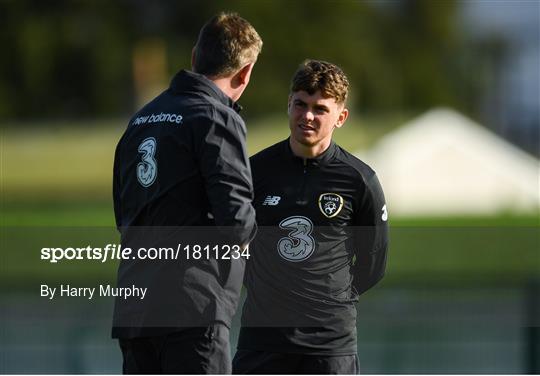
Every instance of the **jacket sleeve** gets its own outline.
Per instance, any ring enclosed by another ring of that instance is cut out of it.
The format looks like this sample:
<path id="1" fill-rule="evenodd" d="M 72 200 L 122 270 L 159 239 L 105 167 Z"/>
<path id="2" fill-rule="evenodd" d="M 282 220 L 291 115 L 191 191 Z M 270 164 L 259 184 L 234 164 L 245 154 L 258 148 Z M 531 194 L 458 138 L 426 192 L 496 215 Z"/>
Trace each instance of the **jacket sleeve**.
<path id="1" fill-rule="evenodd" d="M 120 194 L 121 190 L 120 159 L 120 141 L 115 150 L 114 162 L 113 167 L 113 202 L 116 226 L 119 231 L 122 224 L 122 215 L 120 202 L 121 200 Z"/>
<path id="2" fill-rule="evenodd" d="M 353 278 L 353 286 L 358 294 L 361 294 L 375 285 L 384 275 L 386 266 L 388 243 L 388 215 L 384 195 L 377 176 L 373 174 L 366 183 L 366 188 L 360 202 L 359 209 L 355 217 L 354 238 L 355 236 L 355 261 L 352 268 Z"/>
<path id="3" fill-rule="evenodd" d="M 225 116 L 221 117 L 214 114 L 212 120 L 202 127 L 205 133 L 197 154 L 199 167 L 204 180 L 207 195 L 216 226 L 222 227 L 226 231 L 228 240 L 234 244 L 247 245 L 253 238 L 256 232 L 255 213 L 252 203 L 253 197 L 253 189 L 251 172 L 245 144 L 246 136 L 245 125 L 232 116 Z"/>

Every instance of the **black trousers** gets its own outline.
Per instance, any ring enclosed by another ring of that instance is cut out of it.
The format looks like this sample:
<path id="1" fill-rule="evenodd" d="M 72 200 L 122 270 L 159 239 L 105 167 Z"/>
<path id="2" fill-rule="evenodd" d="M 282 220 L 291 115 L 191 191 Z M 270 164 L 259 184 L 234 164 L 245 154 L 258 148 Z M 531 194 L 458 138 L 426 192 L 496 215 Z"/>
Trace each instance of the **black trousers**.
<path id="1" fill-rule="evenodd" d="M 229 329 L 223 324 L 214 324 L 207 327 L 188 328 L 162 336 L 127 339 L 120 339 L 119 341 L 123 356 L 123 374 L 231 374 L 231 363 L 229 337 Z"/>
<path id="2" fill-rule="evenodd" d="M 298 354 L 275 353 L 262 351 L 238 350 L 233 361 L 233 373 L 236 374 L 359 374 L 359 363 L 357 355 L 333 356 L 326 356 Z"/>

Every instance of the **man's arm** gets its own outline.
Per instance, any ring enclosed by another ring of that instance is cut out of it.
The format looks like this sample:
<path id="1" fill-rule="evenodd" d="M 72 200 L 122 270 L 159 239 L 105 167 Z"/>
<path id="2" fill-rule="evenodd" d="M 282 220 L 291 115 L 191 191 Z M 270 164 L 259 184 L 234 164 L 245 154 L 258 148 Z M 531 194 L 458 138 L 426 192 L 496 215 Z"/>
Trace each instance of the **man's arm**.
<path id="1" fill-rule="evenodd" d="M 243 125 L 230 118 L 226 125 L 214 120 L 204 127 L 206 131 L 198 152 L 199 165 L 205 184 L 207 194 L 216 226 L 226 227 L 227 235 L 233 244 L 246 245 L 253 239 L 256 230 L 254 209 L 252 205 L 253 195 L 253 190 L 251 172 L 245 145 L 245 132 Z"/>
<path id="2" fill-rule="evenodd" d="M 386 266 L 388 243 L 388 217 L 386 205 L 382 189 L 376 175 L 374 174 L 366 183 L 366 189 L 359 206 L 359 210 L 356 214 L 355 227 L 354 231 L 356 252 L 356 259 L 352 268 L 353 278 L 353 286 L 360 295 L 375 285 L 384 275 Z"/>

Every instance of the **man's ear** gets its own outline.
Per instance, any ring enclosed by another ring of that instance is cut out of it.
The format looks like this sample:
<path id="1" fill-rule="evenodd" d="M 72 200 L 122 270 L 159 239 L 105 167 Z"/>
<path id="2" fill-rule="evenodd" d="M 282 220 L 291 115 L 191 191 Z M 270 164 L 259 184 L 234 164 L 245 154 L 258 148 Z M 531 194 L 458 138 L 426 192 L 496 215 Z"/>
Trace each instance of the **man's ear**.
<path id="1" fill-rule="evenodd" d="M 252 69 L 255 63 L 251 63 L 246 65 L 239 70 L 234 75 L 230 76 L 230 80 L 231 86 L 235 89 L 241 86 L 246 86 L 249 82 Z"/>
<path id="2" fill-rule="evenodd" d="M 349 114 L 349 110 L 348 109 L 344 107 L 341 111 L 338 117 L 337 121 L 335 125 L 336 128 L 340 128 L 345 122 L 347 119 Z"/>
<path id="3" fill-rule="evenodd" d="M 255 63 L 251 63 L 246 65 L 242 68 L 240 70 L 237 74 L 239 83 L 247 85 L 248 82 L 249 84 L 250 77 L 254 64 Z"/>

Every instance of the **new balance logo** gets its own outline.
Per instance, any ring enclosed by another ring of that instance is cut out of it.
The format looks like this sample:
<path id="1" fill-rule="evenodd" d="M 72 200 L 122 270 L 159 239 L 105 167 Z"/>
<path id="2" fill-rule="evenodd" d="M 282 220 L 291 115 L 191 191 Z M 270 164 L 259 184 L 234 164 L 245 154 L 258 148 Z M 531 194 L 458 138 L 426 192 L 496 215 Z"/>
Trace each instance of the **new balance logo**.
<path id="1" fill-rule="evenodd" d="M 267 196 L 264 201 L 262 205 L 264 206 L 268 205 L 271 206 L 277 206 L 281 198 L 280 196 Z"/>

